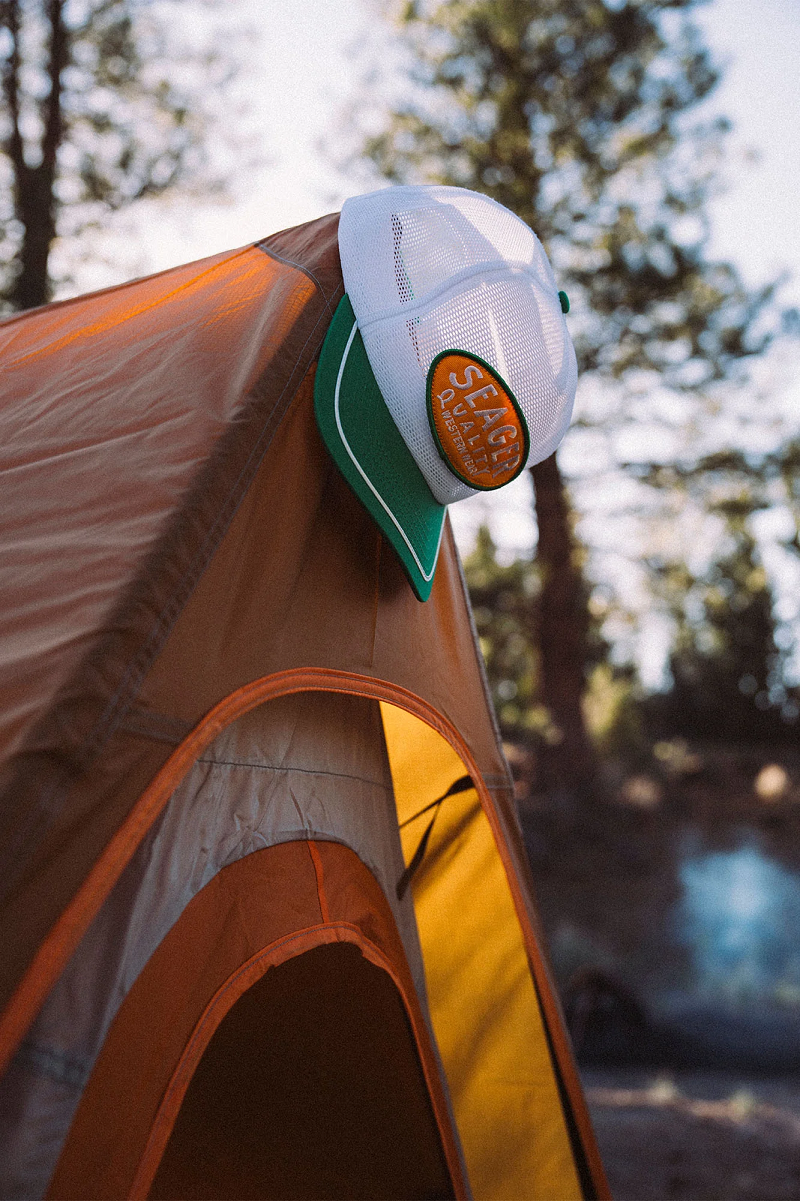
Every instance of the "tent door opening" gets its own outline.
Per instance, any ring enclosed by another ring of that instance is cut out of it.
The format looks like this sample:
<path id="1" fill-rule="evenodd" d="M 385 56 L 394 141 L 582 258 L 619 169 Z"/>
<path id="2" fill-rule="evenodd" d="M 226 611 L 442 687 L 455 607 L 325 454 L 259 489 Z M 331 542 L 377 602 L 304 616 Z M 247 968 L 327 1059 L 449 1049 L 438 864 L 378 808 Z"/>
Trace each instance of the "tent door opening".
<path id="1" fill-rule="evenodd" d="M 366 960 L 353 944 L 319 946 L 270 970 L 237 1001 L 217 1028 L 191 1080 L 148 1196 L 159 1201 L 197 1198 L 283 1199 L 450 1198 L 453 1192 L 414 1040 L 399 993 L 388 973 Z"/>

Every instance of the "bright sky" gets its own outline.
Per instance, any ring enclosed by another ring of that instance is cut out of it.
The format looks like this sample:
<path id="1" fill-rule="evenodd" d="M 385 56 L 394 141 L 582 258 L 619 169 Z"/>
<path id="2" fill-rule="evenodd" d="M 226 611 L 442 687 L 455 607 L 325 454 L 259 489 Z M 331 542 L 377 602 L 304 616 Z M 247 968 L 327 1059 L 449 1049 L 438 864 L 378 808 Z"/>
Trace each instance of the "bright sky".
<path id="1" fill-rule="evenodd" d="M 734 119 L 729 192 L 714 205 L 715 252 L 736 261 L 751 283 L 759 283 L 784 270 L 790 270 L 795 278 L 783 294 L 786 301 L 800 305 L 800 226 L 797 203 L 800 198 L 800 4 L 795 0 L 713 0 L 703 12 L 702 21 L 710 45 L 728 69 L 710 105 Z M 756 162 L 746 162 L 748 148 L 757 154 Z"/>
<path id="2" fill-rule="evenodd" d="M 137 230 L 141 261 L 150 271 L 238 245 L 337 208 L 346 195 L 363 190 L 363 181 L 338 173 L 326 158 L 335 124 L 341 122 L 346 103 L 359 96 L 363 77 L 371 66 L 380 75 L 379 86 L 398 78 L 394 57 L 382 41 L 381 5 L 375 0 L 227 0 L 221 21 L 233 29 L 247 23 L 254 32 L 246 41 L 251 66 L 242 88 L 253 114 L 248 122 L 267 164 L 234 184 L 234 203 L 205 211 L 195 201 L 179 204 Z M 750 283 L 758 283 L 787 268 L 796 276 L 784 292 L 784 300 L 800 304 L 800 222 L 797 218 L 800 164 L 800 5 L 797 0 L 713 0 L 698 12 L 711 48 L 727 67 L 724 80 L 709 104 L 710 110 L 728 114 L 736 123 L 727 170 L 730 180 L 729 192 L 714 203 L 714 252 L 736 261 Z"/>

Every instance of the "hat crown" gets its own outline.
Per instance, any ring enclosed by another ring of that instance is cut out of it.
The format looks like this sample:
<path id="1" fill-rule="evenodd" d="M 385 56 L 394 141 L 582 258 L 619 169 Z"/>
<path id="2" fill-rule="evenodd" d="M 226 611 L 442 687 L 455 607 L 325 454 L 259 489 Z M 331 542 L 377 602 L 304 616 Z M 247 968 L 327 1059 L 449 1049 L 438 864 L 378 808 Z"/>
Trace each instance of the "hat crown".
<path id="1" fill-rule="evenodd" d="M 445 505 L 477 491 L 455 476 L 442 459 L 431 432 L 426 409 L 426 382 L 431 363 L 445 350 L 464 350 L 490 363 L 518 399 L 530 432 L 529 464 L 540 461 L 553 451 L 569 425 L 577 377 L 575 357 L 549 261 L 536 235 L 518 217 L 488 197 L 463 189 L 435 185 L 389 188 L 345 201 L 340 222 L 339 242 L 344 281 L 376 380 L 397 426 L 437 499 Z"/>

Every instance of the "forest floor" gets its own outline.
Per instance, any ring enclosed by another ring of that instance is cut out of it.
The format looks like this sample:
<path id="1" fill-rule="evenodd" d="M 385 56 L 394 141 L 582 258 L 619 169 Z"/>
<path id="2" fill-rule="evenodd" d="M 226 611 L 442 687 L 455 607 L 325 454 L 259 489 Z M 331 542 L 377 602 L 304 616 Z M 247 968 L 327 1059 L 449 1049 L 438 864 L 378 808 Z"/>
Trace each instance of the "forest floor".
<path id="1" fill-rule="evenodd" d="M 583 1080 L 601 1152 L 614 1201 L 796 1201 L 800 1196 L 800 1079 L 768 1079 L 737 1074 L 673 1072 L 658 1074 L 608 1069 L 584 1071 Z"/>

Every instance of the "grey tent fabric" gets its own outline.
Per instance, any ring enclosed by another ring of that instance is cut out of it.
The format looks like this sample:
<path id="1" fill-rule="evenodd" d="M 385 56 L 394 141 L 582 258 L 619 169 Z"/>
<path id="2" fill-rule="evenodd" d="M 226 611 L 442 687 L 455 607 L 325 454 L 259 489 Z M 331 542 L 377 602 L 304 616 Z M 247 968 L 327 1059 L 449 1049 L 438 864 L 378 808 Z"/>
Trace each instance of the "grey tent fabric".
<path id="1" fill-rule="evenodd" d="M 40 1198 L 45 1192 L 89 1074 L 117 1011 L 149 958 L 191 899 L 225 866 L 262 848 L 298 838 L 338 841 L 352 848 L 377 879 L 391 903 L 418 995 L 426 1013 L 424 973 L 410 895 L 401 904 L 395 893 L 404 866 L 379 707 L 368 699 L 318 692 L 291 695 L 266 703 L 226 728 L 194 764 L 115 887 L 51 993 L 0 1086 L 0 1197 L 12 1199 Z"/>

